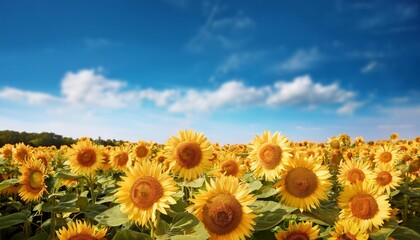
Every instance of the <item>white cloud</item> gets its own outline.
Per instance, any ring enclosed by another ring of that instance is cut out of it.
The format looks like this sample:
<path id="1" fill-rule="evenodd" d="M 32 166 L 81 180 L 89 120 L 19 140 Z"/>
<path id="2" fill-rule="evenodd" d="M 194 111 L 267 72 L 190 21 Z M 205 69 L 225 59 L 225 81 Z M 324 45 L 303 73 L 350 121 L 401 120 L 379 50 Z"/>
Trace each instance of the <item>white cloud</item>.
<path id="1" fill-rule="evenodd" d="M 275 106 L 291 105 L 306 106 L 316 106 L 324 104 L 343 103 L 350 100 L 355 96 L 354 92 L 341 89 L 337 83 L 335 83 L 328 85 L 323 85 L 319 83 L 314 83 L 309 75 L 298 77 L 290 82 L 279 81 L 274 84 L 274 89 L 267 98 L 267 104 Z"/>
<path id="2" fill-rule="evenodd" d="M 135 92 L 123 91 L 122 88 L 127 84 L 124 82 L 119 80 L 107 79 L 101 74 L 92 69 L 84 69 L 86 70 L 81 70 L 75 73 L 71 72 L 66 73 L 61 84 L 61 92 L 66 102 L 71 104 L 90 105 L 105 107 L 117 108 L 126 106 L 127 104 L 135 99 Z"/>
<path id="3" fill-rule="evenodd" d="M 346 114 L 348 115 L 353 114 L 356 109 L 359 108 L 365 104 L 361 102 L 349 102 L 340 107 L 337 111 L 338 114 Z"/>
<path id="4" fill-rule="evenodd" d="M 375 70 L 378 66 L 378 62 L 376 61 L 372 61 L 370 62 L 361 69 L 361 72 L 365 74 L 369 73 Z"/>
<path id="5" fill-rule="evenodd" d="M 31 104 L 41 104 L 55 101 L 59 101 L 59 99 L 55 98 L 55 97 L 45 93 L 30 91 L 26 91 L 10 87 L 4 87 L 0 92 L 0 98 L 5 100 L 12 101 L 21 102 Z"/>
<path id="6" fill-rule="evenodd" d="M 305 70 L 311 68 L 321 60 L 322 60 L 322 56 L 320 52 L 319 52 L 317 48 L 312 48 L 307 50 L 303 49 L 300 49 L 295 52 L 292 56 L 283 62 L 273 67 L 274 71 L 296 71 Z"/>
<path id="7" fill-rule="evenodd" d="M 5 100 L 46 106 L 53 111 L 63 111 L 67 108 L 73 108 L 78 109 L 82 108 L 96 110 L 123 109 L 128 107 L 139 106 L 145 101 L 151 101 L 154 105 L 170 112 L 187 114 L 209 112 L 228 107 L 272 106 L 279 107 L 290 105 L 301 107 L 313 107 L 340 103 L 345 104 L 337 113 L 349 113 L 362 105 L 353 102 L 354 92 L 341 89 L 337 82 L 327 85 L 313 82 L 309 75 L 298 77 L 291 81 L 278 81 L 274 85 L 256 86 L 249 86 L 238 80 L 231 80 L 223 83 L 216 89 L 190 89 L 184 90 L 176 88 L 159 90 L 151 88 L 134 90 L 130 89 L 126 90 L 127 83 L 117 79 L 110 79 L 101 74 L 101 72 L 93 69 L 85 69 L 75 72 L 67 72 L 61 81 L 61 93 L 58 97 L 47 93 L 27 91 L 6 87 L 0 90 L 0 98 Z"/>
<path id="8" fill-rule="evenodd" d="M 238 107 L 257 104 L 263 102 L 268 88 L 262 88 L 248 87 L 239 81 L 234 80 L 232 81 L 226 82 L 220 86 L 216 91 L 206 91 L 188 90 L 185 96 L 182 97 L 169 106 L 169 111 L 177 113 L 194 112 L 205 112 L 210 111 L 227 106 L 233 106 Z"/>

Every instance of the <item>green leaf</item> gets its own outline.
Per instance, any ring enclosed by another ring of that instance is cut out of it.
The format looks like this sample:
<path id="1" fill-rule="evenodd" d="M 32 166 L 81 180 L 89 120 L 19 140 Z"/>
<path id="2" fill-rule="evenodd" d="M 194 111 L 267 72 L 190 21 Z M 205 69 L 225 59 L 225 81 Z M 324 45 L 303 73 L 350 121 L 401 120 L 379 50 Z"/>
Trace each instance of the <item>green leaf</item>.
<path id="1" fill-rule="evenodd" d="M 371 232 L 370 237 L 373 240 L 387 240 L 388 238 L 391 234 L 398 226 L 398 224 L 396 220 L 392 220 L 387 222 L 379 229 L 376 229 Z"/>
<path id="2" fill-rule="evenodd" d="M 260 188 L 264 185 L 261 183 L 262 182 L 257 180 L 249 183 L 247 183 L 247 184 L 250 191 L 251 192 L 261 189 Z"/>
<path id="3" fill-rule="evenodd" d="M 57 172 L 54 176 L 54 178 L 60 178 L 68 180 L 76 180 L 83 177 L 82 175 L 76 175 L 68 173 L 62 172 Z"/>
<path id="4" fill-rule="evenodd" d="M 1 182 L 0 183 L 0 191 L 5 189 L 11 186 L 19 183 L 18 179 L 16 178 L 13 178 L 5 180 Z"/>
<path id="5" fill-rule="evenodd" d="M 103 224 L 113 227 L 115 226 L 119 226 L 129 221 L 127 214 L 122 213 L 120 209 L 120 205 L 117 205 L 103 212 L 95 217 L 94 219 L 100 223 Z"/>
<path id="6" fill-rule="evenodd" d="M 23 210 L 23 211 L 16 213 L 10 214 L 3 216 L 0 217 L 0 229 L 6 229 L 12 226 L 25 222 L 30 215 L 32 213 L 28 210 Z"/>
<path id="7" fill-rule="evenodd" d="M 267 198 L 277 194 L 278 192 L 279 191 L 271 186 L 267 186 L 263 185 L 258 191 L 259 194 L 258 194 L 255 196 L 259 199 L 263 198 Z"/>
<path id="8" fill-rule="evenodd" d="M 389 235 L 395 239 L 401 240 L 405 240 L 420 239 L 420 234 L 412 229 L 405 227 L 399 226 L 391 233 L 393 234 Z M 416 228 L 420 228 L 420 227 L 418 227 Z"/>
<path id="9" fill-rule="evenodd" d="M 196 179 L 191 181 L 185 182 L 187 181 L 182 182 L 178 182 L 179 186 L 190 187 L 195 188 L 199 188 L 204 184 L 205 178 L 198 178 Z"/>
<path id="10" fill-rule="evenodd" d="M 164 221 L 159 221 L 156 231 L 157 239 L 179 239 L 177 240 L 186 239 L 193 240 L 208 239 L 209 236 L 203 225 L 195 216 L 190 213 L 186 212 L 181 212 L 183 213 L 178 213 L 174 216 L 172 220 L 173 224 L 169 224 Z"/>
<path id="11" fill-rule="evenodd" d="M 40 232 L 40 233 L 33 236 L 27 239 L 28 240 L 43 240 L 48 239 L 48 234 L 45 232 Z"/>
<path id="12" fill-rule="evenodd" d="M 85 215 L 93 219 L 98 215 L 102 213 L 108 209 L 108 207 L 100 204 L 92 204 L 94 205 L 89 205 L 86 210 Z"/>
<path id="13" fill-rule="evenodd" d="M 328 225 L 333 226 L 335 222 L 339 215 L 340 209 L 337 208 L 336 205 L 330 202 L 322 201 L 320 205 L 315 209 L 313 209 L 309 212 L 302 213 L 304 214 L 304 215 L 321 220 L 321 221 L 326 223 Z"/>
<path id="14" fill-rule="evenodd" d="M 271 229 L 283 220 L 284 216 L 288 214 L 288 212 L 281 207 L 283 206 L 279 203 L 271 201 L 257 201 L 250 206 L 253 209 L 254 213 L 255 213 L 259 215 L 255 220 L 256 223 L 254 227 L 255 231 L 261 231 Z"/>
<path id="15" fill-rule="evenodd" d="M 116 197 L 112 195 L 113 196 L 107 196 L 102 199 L 103 200 L 97 201 L 95 202 L 98 204 L 106 203 L 110 202 L 114 202 L 116 198 Z"/>
<path id="16" fill-rule="evenodd" d="M 148 235 L 144 233 L 139 232 L 127 229 L 125 230 L 119 230 L 112 239 L 113 240 L 130 240 L 134 239 L 139 240 L 152 240 L 152 238 Z"/>

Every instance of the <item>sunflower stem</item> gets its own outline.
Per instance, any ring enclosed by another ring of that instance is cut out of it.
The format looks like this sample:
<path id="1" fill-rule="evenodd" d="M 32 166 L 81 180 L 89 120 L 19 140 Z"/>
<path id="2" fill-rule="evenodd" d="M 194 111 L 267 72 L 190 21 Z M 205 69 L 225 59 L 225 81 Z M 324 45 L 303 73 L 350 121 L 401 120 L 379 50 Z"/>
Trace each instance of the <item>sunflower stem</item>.
<path id="1" fill-rule="evenodd" d="M 96 197 L 94 191 L 94 178 L 92 174 L 90 174 L 89 179 L 89 187 L 91 194 L 92 204 L 95 204 L 96 202 Z"/>
<path id="2" fill-rule="evenodd" d="M 150 235 L 153 240 L 154 238 L 155 232 L 155 228 L 153 222 L 151 221 L 149 221 L 150 227 Z"/>

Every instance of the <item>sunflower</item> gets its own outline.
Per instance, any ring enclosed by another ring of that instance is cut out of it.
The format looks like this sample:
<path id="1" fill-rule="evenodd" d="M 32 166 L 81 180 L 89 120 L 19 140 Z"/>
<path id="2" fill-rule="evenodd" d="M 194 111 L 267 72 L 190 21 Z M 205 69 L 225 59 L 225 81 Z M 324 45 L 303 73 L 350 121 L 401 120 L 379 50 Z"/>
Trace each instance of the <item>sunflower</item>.
<path id="1" fill-rule="evenodd" d="M 282 165 L 288 161 L 292 156 L 292 148 L 289 147 L 289 141 L 287 137 L 281 136 L 279 132 L 275 132 L 273 135 L 268 131 L 264 131 L 261 137 L 257 136 L 253 139 L 253 143 L 250 146 L 252 150 L 249 157 L 253 160 L 251 165 L 251 169 L 256 177 L 261 178 L 265 178 L 266 181 L 273 181 L 280 176 L 280 173 L 282 169 Z"/>
<path id="2" fill-rule="evenodd" d="M 327 167 L 318 162 L 312 157 L 308 157 L 301 155 L 296 155 L 289 163 L 284 165 L 285 168 L 282 172 L 281 179 L 275 186 L 279 191 L 282 200 L 287 206 L 299 208 L 301 212 L 304 210 L 310 210 L 311 208 L 315 208 L 320 205 L 320 200 L 324 200 L 328 198 L 327 193 L 333 184 L 328 180 L 331 176 L 331 175 Z"/>
<path id="3" fill-rule="evenodd" d="M 11 159 L 13 155 L 13 145 L 11 144 L 5 144 L 1 149 L 0 153 L 1 153 L 3 159 Z"/>
<path id="4" fill-rule="evenodd" d="M 129 167 L 131 164 L 131 159 L 129 153 L 130 149 L 128 145 L 122 145 L 117 147 L 116 147 L 111 151 L 110 166 L 114 169 L 122 170 L 126 170 L 128 165 Z"/>
<path id="5" fill-rule="evenodd" d="M 156 210 L 164 214 L 167 214 L 166 210 L 170 204 L 175 204 L 176 202 L 171 196 L 177 192 L 178 190 L 176 183 L 168 174 L 168 172 L 162 172 L 162 166 L 148 161 L 137 164 L 126 171 L 127 176 L 121 177 L 123 181 L 117 182 L 120 187 L 117 193 L 115 193 L 117 203 L 121 203 L 121 212 L 128 214 L 129 219 L 143 226 L 147 224 L 149 220 L 154 221 L 156 220 Z"/>
<path id="6" fill-rule="evenodd" d="M 76 220 L 76 222 L 74 222 L 68 223 L 67 228 L 66 227 L 62 227 L 62 228 L 56 231 L 57 236 L 59 240 L 69 240 L 78 239 L 99 240 L 106 240 L 105 236 L 107 232 L 107 228 L 99 229 L 93 226 L 89 223 L 85 221 L 80 220 Z"/>
<path id="7" fill-rule="evenodd" d="M 110 170 L 111 168 L 111 162 L 110 164 L 111 158 L 111 147 L 109 146 L 105 147 L 101 145 L 100 147 L 100 151 L 102 154 L 102 159 L 103 159 L 102 163 L 100 167 L 101 170 L 106 171 Z"/>
<path id="8" fill-rule="evenodd" d="M 375 160 L 376 165 L 383 164 L 388 164 L 394 166 L 395 166 L 397 158 L 398 159 L 399 158 L 398 149 L 394 148 L 393 146 L 388 144 L 388 145 L 381 146 L 376 150 L 375 157 L 374 162 Z"/>
<path id="9" fill-rule="evenodd" d="M 372 227 L 378 228 L 383 225 L 384 221 L 390 219 L 391 210 L 387 195 L 379 195 L 370 181 L 365 181 L 363 182 L 358 182 L 352 185 L 346 185 L 338 198 L 338 206 L 342 209 L 339 215 L 340 219 L 348 219 L 362 230 L 372 229 Z"/>
<path id="10" fill-rule="evenodd" d="M 22 174 L 19 178 L 19 182 L 21 186 L 19 190 L 19 195 L 24 201 L 28 202 L 32 201 L 36 201 L 40 199 L 44 192 L 47 192 L 45 181 L 46 173 L 45 166 L 39 161 L 34 159 L 30 159 L 19 167 L 19 172 Z"/>
<path id="11" fill-rule="evenodd" d="M 375 187 L 379 194 L 385 193 L 390 194 L 392 190 L 399 186 L 399 185 L 402 180 L 401 175 L 401 171 L 395 169 L 393 166 L 389 165 L 378 165 L 374 171 L 373 176 L 374 181 L 375 183 Z"/>
<path id="12" fill-rule="evenodd" d="M 218 177 L 219 177 L 223 175 L 236 177 L 240 179 L 244 174 L 246 170 L 246 168 L 241 159 L 233 153 L 220 153 L 218 159 L 219 157 L 220 162 L 215 166 L 215 170 L 214 170 L 208 173 L 214 175 Z"/>
<path id="13" fill-rule="evenodd" d="M 297 223 L 294 221 L 290 221 L 289 225 L 287 230 L 280 230 L 279 232 L 275 233 L 275 236 L 277 240 L 314 240 L 319 238 L 319 232 L 318 225 L 313 226 L 313 222 L 310 221 Z"/>
<path id="14" fill-rule="evenodd" d="M 190 200 L 193 204 L 187 207 L 187 211 L 192 212 L 204 225 L 206 229 L 211 236 L 211 239 L 245 239 L 245 236 L 250 237 L 255 225 L 254 219 L 256 215 L 252 213 L 252 209 L 248 206 L 255 202 L 256 198 L 251 194 L 246 184 L 239 184 L 238 178 L 231 176 L 222 176 L 215 181 L 211 178 L 210 183 L 206 182 L 206 190 L 199 190 L 199 194 L 194 195 L 195 198 Z"/>
<path id="15" fill-rule="evenodd" d="M 201 176 L 211 165 L 210 159 L 214 158 L 212 154 L 213 150 L 212 145 L 202 133 L 198 133 L 192 130 L 178 131 L 179 137 L 173 136 L 166 142 L 165 150 L 170 161 L 171 159 L 170 167 L 174 173 L 178 174 L 178 176 L 187 180 L 192 180 Z"/>
<path id="16" fill-rule="evenodd" d="M 330 240 L 368 240 L 369 236 L 369 235 L 366 231 L 362 231 L 357 225 L 352 224 L 352 222 L 348 220 L 340 220 L 335 223 L 335 230 L 330 232 L 331 237 L 327 239 Z"/>
<path id="17" fill-rule="evenodd" d="M 351 159 L 353 160 L 347 160 L 341 163 L 339 169 L 338 179 L 339 183 L 343 185 L 350 184 L 354 184 L 359 181 L 363 181 L 368 179 L 372 179 L 373 173 L 372 175 L 372 171 L 370 168 L 370 163 L 366 161 L 358 161 L 355 159 Z"/>
<path id="18" fill-rule="evenodd" d="M 32 151 L 31 147 L 26 145 L 23 143 L 17 143 L 14 150 L 13 157 L 14 159 L 21 163 L 23 163 L 29 159 L 32 153 Z"/>
<path id="19" fill-rule="evenodd" d="M 135 161 L 139 161 L 148 157 L 151 153 L 151 145 L 144 141 L 138 141 L 131 149 L 131 156 Z"/>
<path id="20" fill-rule="evenodd" d="M 68 159 L 71 170 L 77 174 L 95 174 L 96 170 L 100 168 L 103 162 L 103 158 L 99 147 L 89 139 L 84 138 L 76 143 L 72 145 L 68 152 L 69 159 Z"/>

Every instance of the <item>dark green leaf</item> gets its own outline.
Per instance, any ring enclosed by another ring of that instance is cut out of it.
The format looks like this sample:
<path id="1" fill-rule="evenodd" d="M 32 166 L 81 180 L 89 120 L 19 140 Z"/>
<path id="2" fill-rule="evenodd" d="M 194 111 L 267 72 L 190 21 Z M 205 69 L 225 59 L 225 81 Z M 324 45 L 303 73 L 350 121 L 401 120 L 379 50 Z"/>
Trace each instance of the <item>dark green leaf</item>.
<path id="1" fill-rule="evenodd" d="M 10 214 L 3 216 L 0 217 L 0 229 L 5 229 L 18 224 L 25 222 L 30 215 L 32 213 L 28 210 L 23 210 L 23 211 L 16 213 Z"/>
<path id="2" fill-rule="evenodd" d="M 41 232 L 27 239 L 28 240 L 43 240 L 48 239 L 48 234 L 45 232 Z"/>
<path id="3" fill-rule="evenodd" d="M 420 234 L 412 229 L 400 226 L 399 226 L 391 233 L 393 234 L 389 235 L 395 239 L 402 240 L 407 240 L 420 239 Z M 420 226 L 416 227 L 419 228 L 420 228 Z M 417 230 L 419 230 L 418 228 Z"/>
<path id="4" fill-rule="evenodd" d="M 152 238 L 148 235 L 144 233 L 137 232 L 132 230 L 127 229 L 125 230 L 119 230 L 112 239 L 113 240 L 134 240 L 132 239 L 141 240 L 152 240 Z"/>
<path id="5" fill-rule="evenodd" d="M 98 215 L 102 213 L 108 209 L 109 208 L 105 206 L 100 204 L 93 204 L 88 206 L 86 211 L 85 214 L 87 217 L 94 218 Z"/>
<path id="6" fill-rule="evenodd" d="M 376 229 L 371 232 L 370 237 L 373 240 L 387 240 L 388 238 L 391 234 L 398 226 L 398 224 L 396 220 L 392 220 L 387 222 L 379 229 Z"/>

